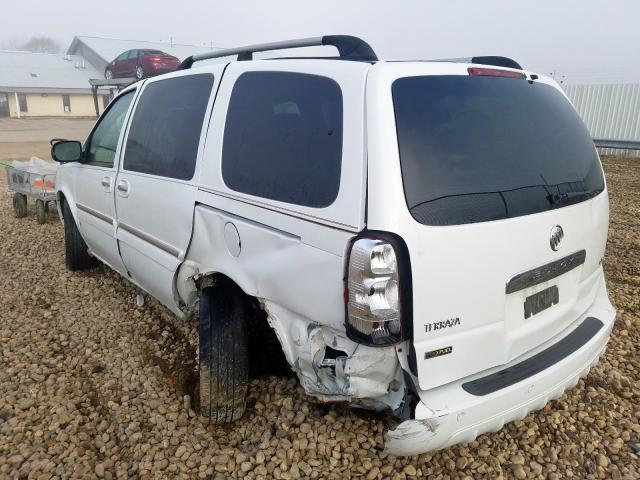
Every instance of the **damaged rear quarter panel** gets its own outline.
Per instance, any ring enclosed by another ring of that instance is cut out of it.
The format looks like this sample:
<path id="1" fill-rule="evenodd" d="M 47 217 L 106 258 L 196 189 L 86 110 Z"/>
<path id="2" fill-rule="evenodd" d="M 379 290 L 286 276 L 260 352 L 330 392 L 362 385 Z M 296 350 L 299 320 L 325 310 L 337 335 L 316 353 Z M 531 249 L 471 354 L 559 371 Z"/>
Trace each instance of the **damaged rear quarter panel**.
<path id="1" fill-rule="evenodd" d="M 343 330 L 344 317 L 343 288 L 344 257 L 347 246 L 353 234 L 302 221 L 293 221 L 287 217 L 251 205 L 230 201 L 225 205 L 213 194 L 199 192 L 203 199 L 216 201 L 217 206 L 230 207 L 224 210 L 200 204 L 195 208 L 193 239 L 186 259 L 197 263 L 200 274 L 211 272 L 224 274 L 238 284 L 243 291 L 249 295 L 283 305 L 296 314 L 316 322 Z M 227 223 L 232 223 L 237 228 L 241 247 L 239 256 L 233 257 L 224 241 L 224 228 Z M 251 217 L 263 219 L 264 223 L 252 222 Z M 307 243 L 306 238 L 318 238 L 318 242 Z"/>
<path id="2" fill-rule="evenodd" d="M 195 209 L 194 233 L 187 259 L 198 266 L 200 274 L 221 273 L 232 279 L 247 294 L 258 298 L 267 312 L 270 324 L 277 334 L 288 362 L 297 374 L 306 392 L 324 400 L 336 400 L 379 399 L 387 395 L 397 371 L 398 363 L 395 348 L 372 348 L 357 344 L 348 339 L 344 332 L 344 307 L 343 284 L 345 253 L 354 234 L 308 222 L 294 221 L 277 213 L 263 210 L 254 213 L 255 206 L 229 201 L 225 206 L 223 199 L 215 198 L 217 207 L 223 206 L 225 210 L 200 203 Z M 231 254 L 225 243 L 223 232 L 229 222 L 236 226 L 240 239 L 240 254 L 236 257 Z M 327 346 L 346 354 L 336 359 L 334 365 L 322 364 Z M 201 192 L 201 200 L 212 202 L 211 193 Z M 247 217 L 257 218 L 258 214 L 269 226 L 251 220 Z M 314 239 L 313 244 L 305 242 L 309 238 Z"/>

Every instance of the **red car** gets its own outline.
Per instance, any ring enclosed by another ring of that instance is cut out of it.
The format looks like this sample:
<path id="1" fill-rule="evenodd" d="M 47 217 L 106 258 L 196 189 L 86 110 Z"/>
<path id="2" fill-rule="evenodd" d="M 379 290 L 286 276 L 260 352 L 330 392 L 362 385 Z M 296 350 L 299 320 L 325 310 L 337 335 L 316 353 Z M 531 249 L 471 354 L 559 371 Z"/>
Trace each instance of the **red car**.
<path id="1" fill-rule="evenodd" d="M 145 49 L 134 49 L 122 53 L 105 68 L 105 79 L 132 77 L 139 79 L 150 77 L 175 70 L 180 63 L 179 59 L 163 52 L 159 50 Z"/>

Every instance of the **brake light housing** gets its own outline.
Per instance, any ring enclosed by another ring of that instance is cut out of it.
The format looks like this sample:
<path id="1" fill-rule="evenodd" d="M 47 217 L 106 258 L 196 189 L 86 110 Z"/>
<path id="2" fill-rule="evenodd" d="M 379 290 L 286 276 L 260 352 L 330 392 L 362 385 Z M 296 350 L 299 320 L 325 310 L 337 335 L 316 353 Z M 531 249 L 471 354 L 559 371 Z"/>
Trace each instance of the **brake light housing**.
<path id="1" fill-rule="evenodd" d="M 469 76 L 489 76 L 510 78 L 519 79 L 526 79 L 526 74 L 522 72 L 492 68 L 476 67 L 470 67 L 467 69 Z"/>
<path id="2" fill-rule="evenodd" d="M 394 345 L 410 338 L 412 330 L 411 274 L 408 253 L 405 243 L 398 236 L 385 232 L 368 232 L 354 239 L 349 253 L 345 278 L 346 324 L 346 333 L 351 340 L 371 346 L 387 346 Z"/>

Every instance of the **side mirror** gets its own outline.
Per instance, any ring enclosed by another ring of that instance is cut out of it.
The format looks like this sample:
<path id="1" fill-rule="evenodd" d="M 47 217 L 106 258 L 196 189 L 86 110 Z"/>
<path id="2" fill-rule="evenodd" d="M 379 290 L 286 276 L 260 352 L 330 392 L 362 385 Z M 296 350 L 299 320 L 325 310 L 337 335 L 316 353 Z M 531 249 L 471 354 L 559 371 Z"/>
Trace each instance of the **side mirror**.
<path id="1" fill-rule="evenodd" d="M 80 161 L 82 157 L 82 144 L 78 141 L 73 141 L 64 140 L 53 143 L 51 150 L 52 157 L 55 161 L 63 163 Z"/>

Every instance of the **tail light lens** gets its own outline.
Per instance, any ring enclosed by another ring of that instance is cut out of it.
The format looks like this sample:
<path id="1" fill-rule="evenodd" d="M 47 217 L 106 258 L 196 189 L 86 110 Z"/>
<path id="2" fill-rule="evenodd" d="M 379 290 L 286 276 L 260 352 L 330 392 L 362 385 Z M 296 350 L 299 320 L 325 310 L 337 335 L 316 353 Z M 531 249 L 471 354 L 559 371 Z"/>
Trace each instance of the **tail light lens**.
<path id="1" fill-rule="evenodd" d="M 346 326 L 347 334 L 352 340 L 373 346 L 384 346 L 396 344 L 404 340 L 407 330 L 403 324 L 403 296 L 401 290 L 400 260 L 397 252 L 392 243 L 383 239 L 367 238 L 360 238 L 353 243 L 349 259 L 345 297 L 347 301 L 346 312 L 347 319 Z"/>
<path id="2" fill-rule="evenodd" d="M 166 63 L 171 61 L 172 59 L 168 57 L 161 55 L 149 55 L 147 58 L 148 61 L 152 63 Z"/>

